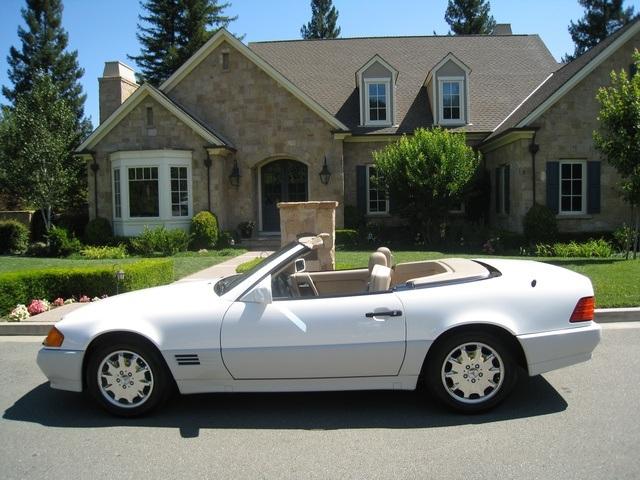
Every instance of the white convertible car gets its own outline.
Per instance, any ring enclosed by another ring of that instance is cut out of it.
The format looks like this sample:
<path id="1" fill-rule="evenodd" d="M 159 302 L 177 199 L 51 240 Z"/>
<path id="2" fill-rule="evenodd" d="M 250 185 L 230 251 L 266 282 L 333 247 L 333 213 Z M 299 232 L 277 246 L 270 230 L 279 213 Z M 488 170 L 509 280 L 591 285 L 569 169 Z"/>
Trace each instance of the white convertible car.
<path id="1" fill-rule="evenodd" d="M 160 404 L 176 387 L 182 393 L 399 389 L 408 391 L 424 385 L 437 399 L 462 412 L 478 412 L 495 406 L 509 394 L 521 369 L 531 376 L 588 360 L 600 339 L 600 328 L 594 321 L 594 295 L 590 279 L 565 269 L 534 261 L 449 259 L 393 264 L 393 255 L 385 247 L 371 255 L 369 268 L 339 271 L 312 271 L 322 239 L 308 236 L 286 246 L 244 274 L 220 279 L 185 282 L 119 295 L 76 310 L 57 323 L 43 343 L 37 361 L 53 388 L 89 392 L 107 411 L 124 416 L 142 415 Z"/>

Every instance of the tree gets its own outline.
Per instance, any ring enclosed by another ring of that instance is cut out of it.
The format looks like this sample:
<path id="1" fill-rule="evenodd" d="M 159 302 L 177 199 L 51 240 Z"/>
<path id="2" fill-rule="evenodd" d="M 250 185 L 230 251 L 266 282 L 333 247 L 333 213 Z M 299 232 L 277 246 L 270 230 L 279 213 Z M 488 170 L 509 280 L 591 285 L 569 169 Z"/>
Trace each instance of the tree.
<path id="1" fill-rule="evenodd" d="M 490 13 L 490 3 L 483 0 L 449 0 L 445 15 L 445 19 L 450 26 L 453 33 L 457 35 L 468 34 L 491 34 L 495 28 L 496 22 L 494 18 Z"/>
<path id="2" fill-rule="evenodd" d="M 332 39 L 337 38 L 340 34 L 340 28 L 336 25 L 339 13 L 332 4 L 332 0 L 311 0 L 312 18 L 307 24 L 302 26 L 300 32 L 303 39 Z"/>
<path id="3" fill-rule="evenodd" d="M 453 133 L 440 128 L 430 129 L 416 129 L 412 136 L 404 136 L 397 142 L 391 144 L 373 153 L 377 175 L 386 183 L 390 196 L 393 200 L 395 212 L 408 219 L 427 240 L 432 240 L 434 232 L 439 231 L 441 222 L 456 201 L 460 201 L 462 193 L 473 177 L 479 162 L 472 148 L 467 146 L 464 134 Z"/>
<path id="4" fill-rule="evenodd" d="M 622 178 L 621 188 L 625 199 L 635 211 L 635 229 L 633 247 L 635 260 L 638 247 L 638 235 L 640 227 L 640 75 L 636 74 L 629 77 L 624 69 L 618 73 L 611 71 L 611 85 L 607 87 L 602 87 L 598 90 L 597 97 L 600 104 L 598 119 L 600 123 L 600 129 L 593 133 L 595 146 L 606 158 L 609 163 L 614 166 Z M 635 49 L 633 60 L 636 69 L 640 68 L 640 53 Z"/>
<path id="5" fill-rule="evenodd" d="M 63 8 L 62 0 L 26 0 L 26 8 L 22 8 L 22 16 L 27 26 L 26 31 L 22 26 L 18 26 L 18 35 L 22 43 L 20 51 L 12 45 L 7 61 L 9 66 L 8 76 L 13 84 L 13 88 L 2 86 L 2 94 L 14 105 L 19 95 L 32 91 L 36 77 L 47 74 L 55 84 L 57 89 L 73 110 L 78 131 L 85 135 L 91 131 L 91 124 L 84 116 L 84 104 L 86 97 L 79 82 L 84 73 L 83 69 L 79 67 L 77 51 L 67 51 L 68 43 L 68 35 L 61 25 Z"/>
<path id="6" fill-rule="evenodd" d="M 137 37 L 142 46 L 140 55 L 134 56 L 128 55 L 129 59 L 135 61 L 141 70 L 140 79 L 158 86 L 174 72 L 203 45 L 219 28 L 225 28 L 238 17 L 223 16 L 224 11 L 231 3 L 218 4 L 218 0 L 144 0 L 141 5 L 148 14 L 138 16 L 142 23 L 138 23 L 139 31 Z"/>
<path id="7" fill-rule="evenodd" d="M 28 204 L 41 210 L 47 231 L 52 227 L 52 209 L 67 205 L 69 198 L 78 188 L 77 181 L 81 176 L 77 170 L 83 167 L 69 154 L 77 144 L 76 118 L 73 106 L 58 89 L 50 75 L 33 75 L 30 91 L 17 95 L 14 108 L 5 108 L 0 126 L 0 179 L 2 186 Z"/>
<path id="8" fill-rule="evenodd" d="M 565 55 L 562 61 L 567 62 L 572 60 L 596 45 L 602 40 L 633 19 L 633 7 L 623 8 L 623 4 L 624 0 L 578 0 L 579 4 L 585 9 L 585 14 L 579 21 L 575 23 L 571 20 L 568 30 L 575 45 L 574 53 Z"/>

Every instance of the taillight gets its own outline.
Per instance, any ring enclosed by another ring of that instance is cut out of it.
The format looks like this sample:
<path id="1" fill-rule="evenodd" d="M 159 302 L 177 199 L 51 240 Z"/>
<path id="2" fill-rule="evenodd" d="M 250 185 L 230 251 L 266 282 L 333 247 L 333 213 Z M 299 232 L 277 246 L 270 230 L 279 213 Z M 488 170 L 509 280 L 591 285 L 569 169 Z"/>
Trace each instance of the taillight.
<path id="1" fill-rule="evenodd" d="M 592 295 L 591 297 L 584 297 L 579 300 L 570 318 L 570 322 L 575 322 L 592 321 L 594 318 L 595 303 L 595 299 Z"/>

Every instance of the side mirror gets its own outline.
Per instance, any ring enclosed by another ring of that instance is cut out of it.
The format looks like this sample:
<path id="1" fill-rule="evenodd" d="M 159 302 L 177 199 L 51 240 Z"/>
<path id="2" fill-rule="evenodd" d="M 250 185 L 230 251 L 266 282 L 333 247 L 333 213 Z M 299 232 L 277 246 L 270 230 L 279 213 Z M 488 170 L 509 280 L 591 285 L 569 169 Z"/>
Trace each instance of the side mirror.
<path id="1" fill-rule="evenodd" d="M 306 266 L 305 259 L 303 258 L 299 258 L 295 260 L 295 265 L 294 263 L 295 269 L 295 273 L 298 273 L 303 272 L 306 270 Z"/>
<path id="2" fill-rule="evenodd" d="M 247 303 L 270 304 L 273 300 L 271 286 L 271 275 L 269 275 L 248 292 L 241 300 L 242 301 Z"/>

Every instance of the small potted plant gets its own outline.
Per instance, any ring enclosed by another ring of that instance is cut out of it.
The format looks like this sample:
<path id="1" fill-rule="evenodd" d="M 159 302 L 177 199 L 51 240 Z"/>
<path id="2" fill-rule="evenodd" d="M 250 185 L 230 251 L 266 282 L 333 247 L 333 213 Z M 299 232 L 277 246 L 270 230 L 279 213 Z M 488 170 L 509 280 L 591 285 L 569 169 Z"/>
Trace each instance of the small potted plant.
<path id="1" fill-rule="evenodd" d="M 247 239 L 252 237 L 253 231 L 255 227 L 255 222 L 253 221 L 244 221 L 246 222 L 241 222 L 238 227 L 238 229 L 240 232 L 241 237 Z"/>

